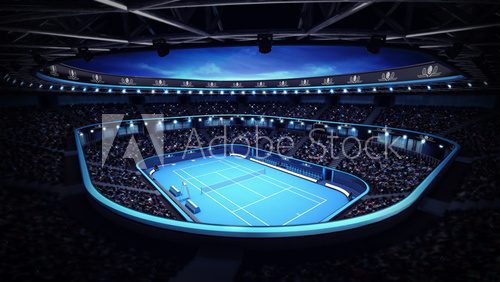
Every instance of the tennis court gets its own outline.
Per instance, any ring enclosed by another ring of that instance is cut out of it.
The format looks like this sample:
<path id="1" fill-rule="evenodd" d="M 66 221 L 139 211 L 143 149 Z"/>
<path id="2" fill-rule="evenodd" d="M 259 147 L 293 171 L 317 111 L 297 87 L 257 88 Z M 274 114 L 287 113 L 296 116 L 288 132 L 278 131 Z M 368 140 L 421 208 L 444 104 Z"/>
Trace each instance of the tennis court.
<path id="1" fill-rule="evenodd" d="M 349 200 L 342 193 L 318 184 L 260 164 L 235 156 L 220 156 L 188 160 L 162 166 L 153 176 L 162 186 L 167 188 L 173 185 L 182 191 L 182 195 L 176 198 L 184 204 L 188 197 L 200 207 L 201 211 L 195 215 L 198 220 L 205 223 L 242 226 L 275 226 L 303 224 L 320 222 L 334 213 L 345 207 Z"/>

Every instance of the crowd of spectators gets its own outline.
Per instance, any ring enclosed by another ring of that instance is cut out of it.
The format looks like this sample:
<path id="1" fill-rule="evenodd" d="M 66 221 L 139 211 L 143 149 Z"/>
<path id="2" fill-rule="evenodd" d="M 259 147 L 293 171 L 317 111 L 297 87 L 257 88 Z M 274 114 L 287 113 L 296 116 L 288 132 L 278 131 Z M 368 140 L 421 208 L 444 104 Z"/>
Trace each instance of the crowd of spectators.
<path id="1" fill-rule="evenodd" d="M 101 122 L 101 114 L 124 114 L 124 119 L 140 118 L 140 113 L 172 115 L 229 113 L 237 113 L 239 104 L 228 102 L 201 102 L 187 106 L 176 103 L 168 104 L 145 104 L 141 106 L 126 104 L 92 104 L 70 105 L 47 109 L 35 108 L 19 108 L 1 109 L 0 124 L 3 128 L 0 140 L 3 148 L 11 148 L 0 152 L 0 166 L 2 175 L 9 175 L 44 183 L 56 184 L 62 182 L 64 157 L 63 151 L 67 146 L 68 138 L 73 138 L 72 128 L 88 124 Z M 402 159 L 392 157 L 375 160 L 369 159 L 366 154 L 362 154 L 357 159 L 343 159 L 338 168 L 355 174 L 370 182 L 374 194 L 406 193 L 412 190 L 434 167 L 434 163 L 414 155 L 403 155 Z M 471 108 L 394 106 L 385 109 L 376 122 L 397 127 L 405 127 L 426 132 L 441 132 L 479 116 L 479 109 Z M 499 142 L 494 128 L 498 127 L 498 119 L 492 117 L 452 133 L 449 137 L 457 140 L 462 146 L 465 153 L 486 155 L 498 152 Z M 154 147 L 148 135 L 139 133 L 131 135 L 118 136 L 112 144 L 107 144 L 111 149 L 106 162 L 107 166 L 123 169 L 127 173 L 135 169 L 133 160 L 122 158 L 132 136 L 137 143 L 140 152 L 131 152 L 139 159 L 155 155 Z M 332 141 L 325 134 L 316 134 L 314 138 L 320 145 L 307 140 L 293 155 L 297 158 L 322 165 L 330 165 L 336 156 L 342 155 L 340 138 Z M 183 151 L 187 146 L 207 146 L 210 139 L 223 134 L 221 127 L 208 127 L 205 131 L 206 135 L 198 133 L 200 137 L 200 145 L 190 129 L 166 130 L 157 141 L 163 144 L 164 153 Z M 321 104 L 303 104 L 293 105 L 277 103 L 254 103 L 248 105 L 247 113 L 309 118 L 317 115 Z M 481 180 L 493 174 L 490 166 L 478 165 L 468 178 L 467 183 L 479 183 L 483 185 L 463 185 L 460 189 L 458 199 L 465 199 L 473 194 L 480 198 L 489 197 L 492 192 L 481 193 L 495 189 L 485 187 L 493 185 Z M 362 122 L 374 108 L 371 106 L 340 105 L 326 109 L 321 118 L 350 122 Z M 228 130 L 228 139 L 244 145 L 249 139 L 251 146 L 255 146 L 255 129 L 250 127 L 230 126 Z M 273 149 L 277 147 L 277 140 L 284 137 L 291 137 L 294 144 L 298 144 L 303 135 L 287 131 L 279 131 L 272 135 L 269 129 L 259 128 L 258 136 L 273 136 Z M 87 161 L 96 164 L 101 164 L 101 141 L 86 145 L 84 149 Z M 121 183 L 117 179 L 126 177 L 114 171 L 114 182 L 121 186 L 142 187 L 141 181 L 135 182 L 129 177 L 129 182 Z M 292 144 L 288 138 L 281 145 L 285 147 L 280 153 L 287 154 L 291 149 L 286 146 Z M 269 149 L 271 144 L 261 139 L 261 147 Z M 375 154 L 381 155 L 380 149 L 375 148 Z M 217 141 L 213 144 L 219 144 L 221 140 Z M 187 142 L 191 136 L 191 143 Z"/>
<path id="2" fill-rule="evenodd" d="M 61 111 L 62 110 L 73 117 L 74 121 L 73 126 L 76 127 L 93 124 L 98 124 L 102 122 L 103 115 L 123 115 L 123 120 L 136 119 L 141 119 L 141 114 L 135 105 L 127 104 L 78 104 L 76 105 L 69 105 L 61 107 Z"/>
<path id="3" fill-rule="evenodd" d="M 117 168 L 105 166 L 95 165 L 88 165 L 89 174 L 92 182 L 100 184 L 107 184 L 137 189 L 156 191 L 152 186 L 145 181 L 141 174 L 137 171 L 133 171 Z"/>
<path id="4" fill-rule="evenodd" d="M 202 102 L 200 103 L 195 103 L 188 106 L 190 110 L 193 115 L 201 115 L 222 114 L 229 114 L 238 113 L 238 104 L 230 102 Z"/>
<path id="5" fill-rule="evenodd" d="M 264 148 L 265 150 L 275 152 L 282 155 L 286 155 L 289 152 L 296 146 L 298 145 L 300 141 L 304 136 L 300 134 L 296 133 L 292 131 L 288 132 L 289 131 L 279 131 L 271 138 L 272 142 L 265 143 Z"/>
<path id="6" fill-rule="evenodd" d="M 174 116 L 189 116 L 189 108 L 185 106 L 178 103 L 150 103 L 142 105 L 143 109 L 142 114 L 153 115 Z"/>
<path id="7" fill-rule="evenodd" d="M 471 124 L 470 126 L 466 126 L 457 131 L 453 132 L 446 136 L 446 137 L 459 143 L 461 147 L 461 154 L 468 156 L 486 156 L 500 153 L 500 140 L 499 133 L 497 129 L 500 128 L 500 116 L 495 115 Z"/>
<path id="8" fill-rule="evenodd" d="M 21 146 L 13 140 L 0 140 L 0 146 L 3 150 L 0 150 L 0 177 L 12 176 L 19 180 L 35 181 L 41 183 L 50 184 L 54 185 L 60 183 L 63 179 L 63 153 L 54 151 L 25 144 Z"/>
<path id="9" fill-rule="evenodd" d="M 313 104 L 309 103 L 299 104 L 289 104 L 270 102 L 272 103 L 250 103 L 245 113 L 249 114 L 262 115 L 267 115 L 287 117 L 293 117 L 304 118 L 308 119 L 313 118 L 316 114 L 321 108 L 323 104 Z"/>
<path id="10" fill-rule="evenodd" d="M 437 106 L 392 106 L 384 109 L 380 115 L 376 120 L 375 124 L 391 127 L 409 129 L 422 132 L 429 133 L 443 134 L 445 131 L 463 123 L 471 120 L 480 116 L 482 110 L 478 108 L 439 107 Z"/>
<path id="11" fill-rule="evenodd" d="M 500 270 L 498 264 L 498 239 L 500 214 L 499 210 L 469 210 L 448 213 L 439 221 L 438 225 L 410 239 L 394 243 L 387 247 L 381 247 L 375 250 L 369 250 L 357 255 L 339 254 L 319 260 L 312 258 L 307 258 L 302 255 L 296 259 L 289 255 L 282 260 L 267 261 L 257 260 L 248 261 L 241 267 L 237 277 L 237 281 L 414 281 L 498 281 Z"/>
<path id="12" fill-rule="evenodd" d="M 15 140 L 16 143 L 36 146 L 42 148 L 57 150 L 64 150 L 66 145 L 66 140 L 72 128 L 72 121 L 64 110 L 60 109 L 45 109 L 32 107 L 22 108 L 16 108 L 0 109 L 0 125 L 3 131 L 0 135 L 0 139 L 6 140 Z"/>
<path id="13" fill-rule="evenodd" d="M 68 212 L 63 199 L 56 195 L 51 193 L 2 187 L 0 194 L 1 203 L 0 234 L 0 277 L 5 281 L 88 281 L 133 280 L 139 281 L 154 280 L 167 280 L 176 274 L 192 256 L 187 248 L 183 253 L 165 251 L 159 255 L 153 252 L 151 247 L 134 246 L 134 242 L 142 239 L 134 238 L 126 244 L 122 241 L 116 240 L 117 234 L 109 237 L 86 227 L 78 221 Z M 173 246 L 167 246 L 171 250 Z"/>
<path id="14" fill-rule="evenodd" d="M 125 189 L 121 187 L 116 187 L 100 185 L 94 185 L 99 192 L 116 203 L 123 206 L 143 213 L 150 214 L 155 216 L 173 219 L 178 219 L 172 206 L 166 202 L 166 201 L 162 196 L 152 192 L 148 192 L 131 189 Z"/>
<path id="15" fill-rule="evenodd" d="M 376 211 L 381 210 L 394 204 L 400 201 L 405 198 L 405 195 L 398 195 L 394 196 L 390 195 L 388 196 L 384 196 L 373 198 L 362 199 L 354 204 L 354 206 L 341 215 L 338 219 L 344 219 L 351 218 L 375 212 Z"/>
<path id="16" fill-rule="evenodd" d="M 309 162 L 325 166 L 328 166 L 335 159 L 341 157 L 342 153 L 342 138 L 333 139 L 331 135 L 329 135 L 322 133 L 316 133 L 311 136 L 314 139 L 309 138 L 305 141 L 303 145 L 298 148 L 293 157 Z"/>
<path id="17" fill-rule="evenodd" d="M 231 126 L 227 126 L 224 134 L 224 127 L 211 127 L 207 129 L 205 138 L 213 145 L 217 145 L 222 144 L 226 141 L 226 144 L 239 144 L 248 145 L 254 148 L 257 144 L 257 137 L 270 137 L 271 130 L 265 128 L 249 127 Z M 268 140 L 259 138 L 259 147 L 262 147 Z M 226 140 L 223 139 L 225 135 Z"/>
<path id="18" fill-rule="evenodd" d="M 322 120 L 326 120 L 339 122 L 358 123 L 363 123 L 374 109 L 374 107 L 370 105 L 362 105 L 344 104 L 333 106 L 327 108 L 321 115 L 319 119 Z"/>
<path id="19" fill-rule="evenodd" d="M 430 159 L 421 157 L 422 156 L 408 153 L 402 150 L 395 153 L 389 150 L 386 150 L 384 145 L 376 142 L 371 142 L 366 145 L 368 153 L 364 150 L 359 153 L 359 147 L 354 146 L 348 154 L 350 156 L 358 156 L 354 158 L 344 158 L 337 167 L 339 170 L 348 172 L 358 176 L 369 183 L 371 188 L 370 194 L 385 194 L 404 193 L 411 192 L 434 168 L 438 162 Z"/>
<path id="20" fill-rule="evenodd" d="M 500 199 L 500 160 L 498 156 L 479 160 L 472 162 L 472 163 L 464 179 L 459 187 L 455 198 L 459 201 L 467 201 L 490 200 Z"/>

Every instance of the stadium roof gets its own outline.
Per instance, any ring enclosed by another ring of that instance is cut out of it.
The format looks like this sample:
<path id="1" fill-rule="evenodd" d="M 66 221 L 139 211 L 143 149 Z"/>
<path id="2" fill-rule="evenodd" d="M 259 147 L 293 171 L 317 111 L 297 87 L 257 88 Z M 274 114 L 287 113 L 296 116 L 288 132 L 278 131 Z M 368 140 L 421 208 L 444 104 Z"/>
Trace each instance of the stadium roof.
<path id="1" fill-rule="evenodd" d="M 386 46 L 405 47 L 424 50 L 438 56 L 473 79 L 494 81 L 500 74 L 498 61 L 500 46 L 500 3 L 496 0 L 451 0 L 431 1 L 425 0 L 403 1 L 331 1 L 317 0 L 305 1 L 264 0 L 256 1 L 208 0 L 189 1 L 175 0 L 157 1 L 124 1 L 106 0 L 84 1 L 37 0 L 15 1 L 4 0 L 0 5 L 0 35 L 3 39 L 0 45 L 0 65 L 8 72 L 31 77 L 40 64 L 80 56 L 79 49 L 84 48 L 95 54 L 146 49 L 152 49 L 152 40 L 163 38 L 173 47 L 225 46 L 257 44 L 257 34 L 273 34 L 274 44 L 367 44 L 373 36 L 386 36 Z"/>

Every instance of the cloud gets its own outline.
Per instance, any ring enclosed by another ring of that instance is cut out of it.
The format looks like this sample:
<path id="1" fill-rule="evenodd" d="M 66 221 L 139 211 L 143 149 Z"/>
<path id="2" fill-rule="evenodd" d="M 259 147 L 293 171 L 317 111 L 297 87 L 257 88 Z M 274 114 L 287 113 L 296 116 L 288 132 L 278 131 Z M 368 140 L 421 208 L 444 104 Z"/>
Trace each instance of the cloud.
<path id="1" fill-rule="evenodd" d="M 212 62 L 208 63 L 207 63 L 201 66 L 197 69 L 192 72 L 199 75 L 209 75 L 220 74 L 222 71 L 220 67 L 216 64 Z"/>
<path id="2" fill-rule="evenodd" d="M 335 68 L 334 66 L 322 65 L 315 65 L 309 64 L 305 66 L 304 73 L 308 73 L 310 74 L 305 76 L 320 76 L 331 75 L 335 73 Z"/>
<path id="3" fill-rule="evenodd" d="M 151 72 L 151 74 L 149 75 L 155 76 L 168 77 L 172 77 L 175 73 L 169 70 L 162 69 L 161 67 L 154 67 L 145 63 L 140 63 L 136 66 L 140 69 Z"/>
<path id="4" fill-rule="evenodd" d="M 275 71 L 271 72 L 259 73 L 254 75 L 255 79 L 279 79 L 285 77 L 291 77 L 289 76 L 293 74 L 289 71 L 282 70 L 280 71 Z"/>

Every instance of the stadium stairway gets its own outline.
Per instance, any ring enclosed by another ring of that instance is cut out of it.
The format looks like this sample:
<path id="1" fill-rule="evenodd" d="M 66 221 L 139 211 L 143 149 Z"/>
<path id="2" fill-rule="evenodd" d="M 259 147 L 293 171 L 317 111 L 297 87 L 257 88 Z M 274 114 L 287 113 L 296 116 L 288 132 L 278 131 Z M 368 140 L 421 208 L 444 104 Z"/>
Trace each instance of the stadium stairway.
<path id="1" fill-rule="evenodd" d="M 377 118 L 378 118 L 382 111 L 383 111 L 384 107 L 376 107 L 369 115 L 363 123 L 364 124 L 373 124 Z"/>
<path id="2" fill-rule="evenodd" d="M 385 107 L 376 107 L 369 115 L 362 124 L 373 124 L 384 108 Z M 336 159 L 332 160 L 332 162 L 327 166 L 331 167 L 336 168 L 342 161 L 346 157 L 342 154 Z M 354 144 L 353 143 L 349 143 L 345 145 L 344 152 L 348 152 L 353 148 Z"/>
<path id="3" fill-rule="evenodd" d="M 272 140 L 273 140 L 274 136 L 279 132 L 275 129 L 272 129 L 272 130 L 268 137 Z M 261 143 L 259 143 L 259 148 L 265 148 L 265 145 L 269 143 L 267 139 L 263 139 L 265 140 Z M 270 144 L 273 145 L 275 144 Z"/>
<path id="4" fill-rule="evenodd" d="M 342 152 L 338 158 L 332 160 L 328 165 L 328 167 L 338 168 L 336 167 L 341 163 L 344 158 L 345 160 L 345 156 Z M 353 143 L 349 143 L 345 142 L 347 143 L 345 146 L 344 150 L 347 154 L 353 148 L 354 144 Z"/>
<path id="5" fill-rule="evenodd" d="M 294 156 L 298 149 L 303 146 L 305 142 L 310 138 L 308 137 L 310 136 L 306 135 L 305 136 L 301 138 L 297 144 L 285 155 L 288 156 Z"/>

